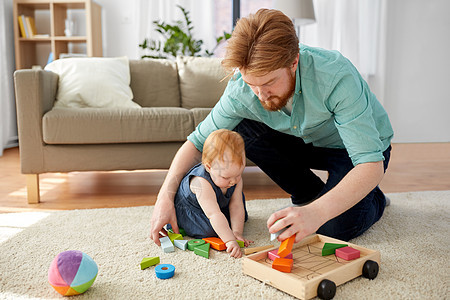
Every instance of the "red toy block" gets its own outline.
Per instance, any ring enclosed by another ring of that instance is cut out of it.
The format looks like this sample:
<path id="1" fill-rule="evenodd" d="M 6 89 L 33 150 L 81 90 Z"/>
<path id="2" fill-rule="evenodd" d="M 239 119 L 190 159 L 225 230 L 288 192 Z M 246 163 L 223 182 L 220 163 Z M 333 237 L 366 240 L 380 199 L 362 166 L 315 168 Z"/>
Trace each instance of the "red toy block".
<path id="1" fill-rule="evenodd" d="M 293 259 L 280 258 L 276 258 L 273 262 L 272 264 L 272 268 L 282 272 L 290 273 L 292 269 L 293 265 Z"/>
<path id="2" fill-rule="evenodd" d="M 360 251 L 351 247 L 347 247 L 349 246 L 341 248 L 335 250 L 335 255 L 345 260 L 352 260 L 360 257 Z"/>
<path id="3" fill-rule="evenodd" d="M 278 254 L 278 249 L 275 249 L 268 252 L 268 258 L 273 261 L 277 258 L 281 258 Z M 292 253 L 290 253 L 286 256 L 284 257 L 287 259 L 293 259 L 293 257 Z"/>
<path id="4" fill-rule="evenodd" d="M 291 254 L 292 249 L 295 239 L 296 235 L 295 234 L 290 237 L 284 240 L 280 245 L 278 251 L 278 255 L 282 258 L 286 257 L 290 252 Z"/>
<path id="5" fill-rule="evenodd" d="M 203 238 L 203 240 L 207 243 L 209 243 L 211 247 L 212 248 L 216 250 L 223 251 L 221 250 L 226 250 L 226 245 L 220 238 L 214 237 L 211 237 L 207 238 Z"/>

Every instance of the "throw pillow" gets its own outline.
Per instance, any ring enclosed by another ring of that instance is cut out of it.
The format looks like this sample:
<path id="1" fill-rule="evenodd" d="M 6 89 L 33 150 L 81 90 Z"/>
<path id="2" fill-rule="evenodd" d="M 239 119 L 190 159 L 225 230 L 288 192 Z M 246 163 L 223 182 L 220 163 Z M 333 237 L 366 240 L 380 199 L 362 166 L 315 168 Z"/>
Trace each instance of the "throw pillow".
<path id="1" fill-rule="evenodd" d="M 212 108 L 218 101 L 222 95 L 228 83 L 228 79 L 223 80 L 227 75 L 221 65 L 221 58 L 201 57 L 187 57 L 179 56 L 177 59 L 177 63 L 180 83 L 181 99 L 182 107 L 190 109 L 202 107 L 205 108 Z"/>
<path id="2" fill-rule="evenodd" d="M 56 99 L 55 107 L 78 108 L 86 107 L 103 108 L 140 108 L 138 104 L 132 101 L 133 95 L 130 85 L 131 76 L 130 78 L 129 62 L 127 57 L 109 58 L 69 58 L 56 60 L 45 67 L 45 70 L 56 72 L 59 76 L 59 84 Z"/>

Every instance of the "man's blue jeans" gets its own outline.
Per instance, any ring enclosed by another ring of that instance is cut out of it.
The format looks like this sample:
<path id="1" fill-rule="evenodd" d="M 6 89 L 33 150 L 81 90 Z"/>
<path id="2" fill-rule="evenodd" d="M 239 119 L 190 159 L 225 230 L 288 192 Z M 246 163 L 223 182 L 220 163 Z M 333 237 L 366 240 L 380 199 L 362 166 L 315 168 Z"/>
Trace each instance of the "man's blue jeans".
<path id="1" fill-rule="evenodd" d="M 293 204 L 304 204 L 319 197 L 327 192 L 340 182 L 343 177 L 354 167 L 345 149 L 335 149 L 315 147 L 311 144 L 305 144 L 301 138 L 279 132 L 272 129 L 260 122 L 244 119 L 234 130 L 241 134 L 244 139 L 247 158 L 251 160 L 285 191 L 291 195 Z M 360 235 L 381 218 L 387 200 L 378 186 L 354 206 L 340 215 L 328 221 L 318 229 L 317 233 L 347 241 Z M 328 171 L 328 178 L 326 184 L 310 170 L 312 169 Z M 384 153 L 384 170 L 386 170 L 389 162 L 391 146 Z"/>

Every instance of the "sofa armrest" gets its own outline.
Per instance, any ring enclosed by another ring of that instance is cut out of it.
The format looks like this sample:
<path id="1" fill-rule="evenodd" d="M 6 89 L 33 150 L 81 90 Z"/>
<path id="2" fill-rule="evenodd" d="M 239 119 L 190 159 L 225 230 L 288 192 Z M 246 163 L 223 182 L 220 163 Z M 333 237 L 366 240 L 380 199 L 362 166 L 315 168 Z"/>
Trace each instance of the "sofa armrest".
<path id="1" fill-rule="evenodd" d="M 51 110 L 55 101 L 58 84 L 58 75 L 52 72 L 41 70 L 30 70 L 19 70 L 14 73 L 18 127 L 20 156 L 21 162 L 21 171 L 25 174 L 39 174 L 42 170 L 44 165 L 43 158 L 44 144 L 43 140 L 42 121 L 43 116 L 47 111 Z"/>

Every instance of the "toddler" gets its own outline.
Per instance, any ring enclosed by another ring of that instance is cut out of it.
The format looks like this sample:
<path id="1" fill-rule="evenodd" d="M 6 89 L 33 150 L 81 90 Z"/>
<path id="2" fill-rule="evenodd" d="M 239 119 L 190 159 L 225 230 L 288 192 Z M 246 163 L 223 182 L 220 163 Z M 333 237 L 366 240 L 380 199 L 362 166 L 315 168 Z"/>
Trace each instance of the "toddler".
<path id="1" fill-rule="evenodd" d="M 241 136 L 236 132 L 224 129 L 220 129 L 211 133 L 205 141 L 202 154 L 202 162 L 193 167 L 184 177 L 181 182 L 175 197 L 175 209 L 179 227 L 183 228 L 189 236 L 196 238 L 219 237 L 226 245 L 228 253 L 233 257 L 238 258 L 242 256 L 237 240 L 243 241 L 246 246 L 253 241 L 246 240 L 243 235 L 244 223 L 248 217 L 245 205 L 245 199 L 243 193 L 243 182 L 241 176 L 245 166 L 245 153 L 244 142 Z"/>

